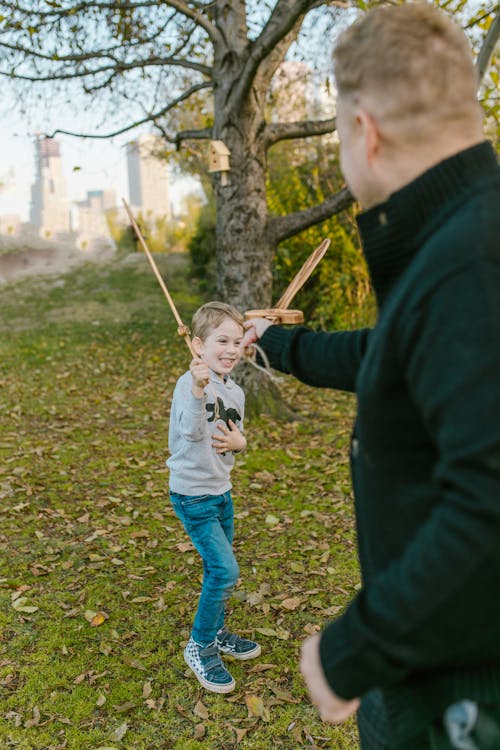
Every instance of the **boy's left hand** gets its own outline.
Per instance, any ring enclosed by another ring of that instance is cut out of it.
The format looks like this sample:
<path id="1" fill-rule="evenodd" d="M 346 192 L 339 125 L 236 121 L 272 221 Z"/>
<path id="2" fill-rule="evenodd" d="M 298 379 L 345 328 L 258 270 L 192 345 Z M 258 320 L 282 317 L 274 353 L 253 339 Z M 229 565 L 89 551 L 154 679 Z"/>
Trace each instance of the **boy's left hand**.
<path id="1" fill-rule="evenodd" d="M 242 451 L 246 446 L 246 439 L 232 420 L 228 420 L 228 426 L 222 422 L 216 424 L 222 435 L 214 434 L 212 439 L 213 441 L 212 445 L 215 449 L 217 454 L 223 454 L 229 451 Z"/>

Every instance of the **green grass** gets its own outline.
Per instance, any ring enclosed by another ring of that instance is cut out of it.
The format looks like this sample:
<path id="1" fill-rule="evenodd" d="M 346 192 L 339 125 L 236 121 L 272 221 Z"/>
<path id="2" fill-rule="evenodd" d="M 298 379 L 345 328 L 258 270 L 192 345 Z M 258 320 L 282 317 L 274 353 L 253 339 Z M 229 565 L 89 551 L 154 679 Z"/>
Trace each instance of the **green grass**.
<path id="1" fill-rule="evenodd" d="M 181 658 L 200 588 L 200 562 L 169 505 L 166 466 L 169 399 L 176 379 L 187 368 L 189 357 L 155 278 L 140 255 L 135 261 L 84 267 L 58 279 L 30 280 L 2 287 L 0 361 L 0 748 L 26 750 L 95 750 L 106 747 L 128 750 L 331 748 L 350 750 L 358 746 L 354 720 L 336 728 L 322 723 L 308 701 L 298 667 L 301 641 L 344 608 L 359 584 L 353 525 L 353 508 L 348 466 L 348 441 L 354 406 L 350 396 L 310 389 L 289 378 L 281 385 L 286 399 L 298 409 L 298 421 L 282 423 L 263 417 L 247 420 L 248 450 L 239 457 L 233 476 L 236 517 L 236 550 L 242 578 L 230 602 L 228 624 L 261 641 L 263 654 L 256 662 L 230 664 L 238 689 L 227 698 L 204 692 Z M 161 257 L 160 266 L 185 321 L 201 301 L 187 279 L 183 256 Z M 105 612 L 103 624 L 91 625 L 93 613 Z"/>

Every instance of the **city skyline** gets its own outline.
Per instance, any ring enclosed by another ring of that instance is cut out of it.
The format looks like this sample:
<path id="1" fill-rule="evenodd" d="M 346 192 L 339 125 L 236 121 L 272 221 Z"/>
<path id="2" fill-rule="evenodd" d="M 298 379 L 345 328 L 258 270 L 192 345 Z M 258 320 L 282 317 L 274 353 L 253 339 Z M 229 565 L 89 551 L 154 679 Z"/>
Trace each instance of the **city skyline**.
<path id="1" fill-rule="evenodd" d="M 126 146 L 135 136 L 131 133 L 125 133 L 121 137 L 107 140 L 82 139 L 61 135 L 57 136 L 62 156 L 63 174 L 67 188 L 68 201 L 73 204 L 87 200 L 89 193 L 98 190 L 114 190 L 119 205 L 123 197 L 129 202 L 129 191 Z M 32 191 L 36 176 L 35 133 L 23 122 L 11 115 L 3 120 L 0 126 L 0 136 L 3 146 L 0 156 L 0 182 L 5 184 L 0 190 L 0 216 L 17 215 L 23 223 L 29 222 Z M 178 213 L 184 196 L 199 189 L 195 177 L 175 178 L 175 190 L 170 191 L 173 213 Z"/>

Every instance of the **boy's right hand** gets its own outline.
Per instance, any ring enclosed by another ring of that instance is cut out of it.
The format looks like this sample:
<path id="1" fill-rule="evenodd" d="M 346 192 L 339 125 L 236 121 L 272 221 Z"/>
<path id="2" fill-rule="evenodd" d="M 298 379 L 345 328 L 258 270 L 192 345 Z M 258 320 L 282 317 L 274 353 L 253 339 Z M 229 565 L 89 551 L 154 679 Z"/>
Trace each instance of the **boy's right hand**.
<path id="1" fill-rule="evenodd" d="M 200 398 L 203 396 L 204 388 L 209 382 L 210 378 L 210 372 L 208 367 L 205 362 L 199 358 L 194 358 L 190 364 L 190 370 L 193 380 L 192 392 L 195 397 Z"/>

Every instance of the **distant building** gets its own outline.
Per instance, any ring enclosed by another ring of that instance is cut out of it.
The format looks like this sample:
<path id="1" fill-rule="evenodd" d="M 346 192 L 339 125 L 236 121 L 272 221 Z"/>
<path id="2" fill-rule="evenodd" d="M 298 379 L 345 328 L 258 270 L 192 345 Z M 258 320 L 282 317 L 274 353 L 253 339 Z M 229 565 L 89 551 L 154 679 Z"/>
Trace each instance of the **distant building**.
<path id="1" fill-rule="evenodd" d="M 109 232 L 105 214 L 109 210 L 115 208 L 116 202 L 115 191 L 111 189 L 106 190 L 98 190 L 88 191 L 86 200 L 76 202 L 77 213 L 76 218 L 76 228 L 79 232 L 99 236 L 108 236 Z"/>
<path id="2" fill-rule="evenodd" d="M 35 144 L 35 158 L 36 162 L 35 181 L 31 191 L 30 222 L 38 227 L 42 236 L 51 236 L 71 231 L 70 213 L 65 181 L 63 176 L 59 142 L 47 137 L 37 137 Z"/>
<path id="3" fill-rule="evenodd" d="M 76 202 L 76 215 L 77 243 L 82 249 L 92 249 L 96 240 L 105 238 L 110 239 L 110 232 L 105 212 L 116 207 L 116 200 L 115 191 L 111 189 L 106 190 L 98 190 L 88 191 L 86 200 Z"/>
<path id="4" fill-rule="evenodd" d="M 155 155 L 162 143 L 162 139 L 152 134 L 145 134 L 127 145 L 127 158 L 130 202 L 133 209 L 141 212 L 144 219 L 165 218 L 170 218 L 170 211 L 167 162 Z"/>

